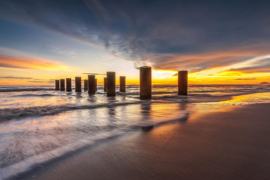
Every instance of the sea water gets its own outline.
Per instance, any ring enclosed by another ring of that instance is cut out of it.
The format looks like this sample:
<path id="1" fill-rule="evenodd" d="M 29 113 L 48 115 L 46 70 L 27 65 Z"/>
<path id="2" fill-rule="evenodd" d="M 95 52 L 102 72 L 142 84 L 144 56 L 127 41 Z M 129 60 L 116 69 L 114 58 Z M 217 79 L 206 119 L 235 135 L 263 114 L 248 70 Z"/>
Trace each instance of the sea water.
<path id="1" fill-rule="evenodd" d="M 0 179 L 5 179 L 30 170 L 39 164 L 44 163 L 93 144 L 115 137 L 138 131 L 148 130 L 166 123 L 180 121 L 186 121 L 191 112 L 205 105 L 220 105 L 218 106 L 228 105 L 258 103 L 266 103 L 270 102 L 270 85 L 193 85 L 189 86 L 189 96 L 177 96 L 177 86 L 153 86 L 152 100 L 139 100 L 139 86 L 126 86 L 126 93 L 120 93 L 117 86 L 115 97 L 107 97 L 103 90 L 103 86 L 99 86 L 95 95 L 89 96 L 87 92 L 76 93 L 76 92 L 55 91 L 53 86 L 0 86 Z"/>

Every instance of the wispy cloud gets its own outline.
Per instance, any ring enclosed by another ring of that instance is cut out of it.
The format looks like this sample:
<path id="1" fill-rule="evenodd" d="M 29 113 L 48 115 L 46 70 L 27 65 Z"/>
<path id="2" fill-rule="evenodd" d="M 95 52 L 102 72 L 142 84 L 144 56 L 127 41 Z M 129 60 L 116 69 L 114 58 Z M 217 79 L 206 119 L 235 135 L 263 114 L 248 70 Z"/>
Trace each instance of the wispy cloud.
<path id="1" fill-rule="evenodd" d="M 44 79 L 38 79 L 30 77 L 24 77 L 8 76 L 0 76 L 0 79 L 11 80 L 26 80 L 27 82 L 34 83 L 53 83 L 56 81 L 53 79 L 48 79 L 50 80 Z"/>
<path id="2" fill-rule="evenodd" d="M 252 69 L 255 67 L 259 66 L 259 67 L 267 62 L 268 64 L 268 61 L 267 61 L 270 57 L 270 55 L 263 55 L 265 56 L 260 56 L 249 59 L 246 59 L 243 61 L 222 66 L 209 69 L 199 72 L 192 74 L 198 76 L 203 76 L 207 75 L 214 74 L 224 71 L 239 71 L 242 69 L 247 69 L 251 68 Z M 270 66 L 270 63 L 269 64 Z"/>
<path id="3" fill-rule="evenodd" d="M 0 79 L 34 79 L 30 77 L 22 77 L 8 76 L 0 76 Z"/>
<path id="4" fill-rule="evenodd" d="M 10 56 L 0 55 L 0 69 L 29 69 L 48 70 L 69 70 L 68 67 L 57 62 L 54 62 L 50 60 L 40 59 L 24 57 L 16 57 Z"/>

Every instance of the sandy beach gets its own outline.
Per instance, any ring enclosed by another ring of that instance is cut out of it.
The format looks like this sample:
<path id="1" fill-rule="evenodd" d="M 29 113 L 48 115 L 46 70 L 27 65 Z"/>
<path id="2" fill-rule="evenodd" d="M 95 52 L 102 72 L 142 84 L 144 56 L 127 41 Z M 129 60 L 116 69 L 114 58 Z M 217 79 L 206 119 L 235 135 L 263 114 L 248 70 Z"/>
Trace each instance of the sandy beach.
<path id="1" fill-rule="evenodd" d="M 270 128 L 270 104 L 253 104 L 251 105 L 225 106 L 220 110 L 205 112 L 202 110 L 192 113 L 186 121 L 181 121 L 174 123 L 170 123 L 154 128 L 150 131 L 146 132 L 141 131 L 137 132 L 111 140 L 94 147 L 90 147 L 57 161 L 41 165 L 30 172 L 19 177 L 16 179 L 36 179 L 40 180 L 55 179 L 55 180 L 90 179 L 100 180 L 107 179 L 270 179 L 270 142 L 269 144 Z"/>

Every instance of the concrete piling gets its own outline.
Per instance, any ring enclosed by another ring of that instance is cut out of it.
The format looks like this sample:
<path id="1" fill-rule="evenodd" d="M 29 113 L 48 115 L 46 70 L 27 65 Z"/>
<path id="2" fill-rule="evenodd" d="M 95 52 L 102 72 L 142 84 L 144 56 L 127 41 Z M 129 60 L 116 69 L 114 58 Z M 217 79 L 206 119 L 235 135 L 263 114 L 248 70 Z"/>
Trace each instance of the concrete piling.
<path id="1" fill-rule="evenodd" d="M 81 77 L 75 77 L 75 91 L 77 92 L 81 92 Z"/>
<path id="2" fill-rule="evenodd" d="M 59 84 L 59 80 L 55 80 L 55 90 L 59 90 L 60 88 Z"/>
<path id="3" fill-rule="evenodd" d="M 125 91 L 126 87 L 125 89 L 126 84 L 125 80 L 126 82 L 126 77 L 124 76 L 120 76 L 120 92 L 125 92 L 126 90 Z"/>
<path id="4" fill-rule="evenodd" d="M 178 71 L 178 95 L 187 95 L 188 93 L 188 71 Z"/>
<path id="5" fill-rule="evenodd" d="M 71 78 L 66 78 L 66 91 L 71 92 L 72 91 L 71 84 Z"/>
<path id="6" fill-rule="evenodd" d="M 104 92 L 107 92 L 107 78 L 104 78 Z"/>
<path id="7" fill-rule="evenodd" d="M 116 95 L 115 90 L 115 72 L 107 72 L 107 96 L 114 96 Z"/>
<path id="8" fill-rule="evenodd" d="M 95 93 L 95 75 L 88 75 L 88 94 L 90 95 L 94 95 Z"/>
<path id="9" fill-rule="evenodd" d="M 86 79 L 84 79 L 84 91 L 87 91 L 88 89 L 88 80 Z"/>
<path id="10" fill-rule="evenodd" d="M 65 91 L 65 79 L 60 79 L 60 91 Z"/>
<path id="11" fill-rule="evenodd" d="M 141 67 L 140 68 L 140 99 L 151 99 L 152 87 L 152 72 L 151 67 L 145 66 Z"/>
<path id="12" fill-rule="evenodd" d="M 95 93 L 97 90 L 97 79 L 95 79 Z"/>

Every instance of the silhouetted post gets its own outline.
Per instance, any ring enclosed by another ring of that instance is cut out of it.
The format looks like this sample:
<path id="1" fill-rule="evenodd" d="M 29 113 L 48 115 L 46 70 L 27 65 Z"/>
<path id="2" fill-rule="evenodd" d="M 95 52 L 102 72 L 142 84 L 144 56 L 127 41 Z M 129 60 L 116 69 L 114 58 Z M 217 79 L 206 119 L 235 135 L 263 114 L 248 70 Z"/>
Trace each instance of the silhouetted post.
<path id="1" fill-rule="evenodd" d="M 90 95 L 94 95 L 95 93 L 95 75 L 88 75 L 88 94 Z"/>
<path id="2" fill-rule="evenodd" d="M 107 96 L 115 96 L 115 72 L 107 72 Z"/>
<path id="3" fill-rule="evenodd" d="M 178 71 L 178 95 L 187 95 L 188 91 L 188 71 Z"/>
<path id="4" fill-rule="evenodd" d="M 108 91 L 107 90 L 107 78 L 104 78 L 104 92 Z"/>
<path id="5" fill-rule="evenodd" d="M 60 79 L 60 89 L 61 91 L 65 91 L 65 79 Z"/>
<path id="6" fill-rule="evenodd" d="M 75 91 L 77 92 L 81 92 L 81 77 L 75 77 Z"/>
<path id="7" fill-rule="evenodd" d="M 84 91 L 87 91 L 88 89 L 88 80 L 86 78 L 84 81 Z"/>
<path id="8" fill-rule="evenodd" d="M 95 93 L 97 90 L 97 79 L 95 79 Z"/>
<path id="9" fill-rule="evenodd" d="M 59 80 L 55 80 L 55 90 L 59 90 Z"/>
<path id="10" fill-rule="evenodd" d="M 151 91 L 152 86 L 151 73 L 152 75 L 151 67 L 145 66 L 141 67 L 140 68 L 140 99 L 151 99 L 151 95 L 152 89 Z"/>
<path id="11" fill-rule="evenodd" d="M 72 91 L 71 86 L 71 78 L 66 78 L 66 91 L 71 92 Z"/>
<path id="12" fill-rule="evenodd" d="M 125 87 L 126 83 L 125 82 L 125 76 L 120 76 L 120 92 L 125 92 Z"/>

